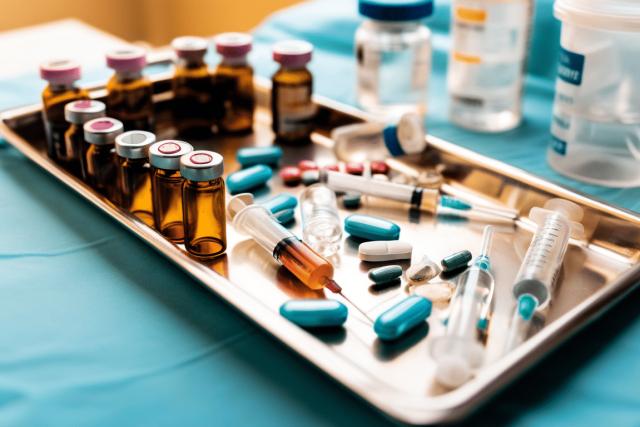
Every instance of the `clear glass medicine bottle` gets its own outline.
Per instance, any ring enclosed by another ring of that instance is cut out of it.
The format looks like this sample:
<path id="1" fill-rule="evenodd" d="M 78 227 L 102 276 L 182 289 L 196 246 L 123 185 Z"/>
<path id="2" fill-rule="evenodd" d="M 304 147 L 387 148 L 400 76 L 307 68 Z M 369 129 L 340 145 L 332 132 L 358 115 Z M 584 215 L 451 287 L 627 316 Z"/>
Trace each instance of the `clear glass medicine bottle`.
<path id="1" fill-rule="evenodd" d="M 174 140 L 166 140 L 153 143 L 149 149 L 149 160 L 152 167 L 152 189 L 154 224 L 155 228 L 162 234 L 174 243 L 182 243 L 184 239 L 184 234 L 182 200 L 182 190 L 183 178 L 180 172 L 180 157 L 193 151 L 193 147 L 186 142 Z"/>
<path id="2" fill-rule="evenodd" d="M 451 122 L 468 129 L 485 132 L 499 132 L 509 130 L 519 125 L 522 117 L 521 104 L 527 49 L 529 42 L 533 5 L 533 0 L 453 0 L 451 7 L 451 26 L 452 42 L 447 73 L 447 80 L 449 96 L 449 118 Z"/>
<path id="3" fill-rule="evenodd" d="M 180 160 L 180 170 L 184 180 L 182 188 L 183 213 L 184 217 L 184 242 L 186 250 L 193 256 L 203 259 L 210 259 L 222 254 L 226 249 L 226 221 L 225 198 L 225 185 L 222 177 L 223 171 L 223 158 L 220 154 L 210 151 L 199 150 L 183 155 Z"/>
<path id="4" fill-rule="evenodd" d="M 77 86 L 76 82 L 81 78 L 81 70 L 80 65 L 73 61 L 65 59 L 48 61 L 40 65 L 40 77 L 48 82 L 42 93 L 43 117 L 47 141 L 47 153 L 49 158 L 63 162 L 67 161 L 67 149 L 65 143 L 65 133 L 70 126 L 65 119 L 65 105 L 70 102 L 83 99 L 89 99 L 88 91 Z"/>
<path id="5" fill-rule="evenodd" d="M 114 146 L 116 137 L 123 132 L 123 124 L 118 120 L 108 117 L 101 117 L 89 121 L 84 124 L 84 137 L 89 146 L 86 152 L 86 167 L 88 182 L 95 190 L 112 200 L 117 193 L 116 176 L 116 165 L 114 157 Z"/>
<path id="6" fill-rule="evenodd" d="M 122 121 L 126 130 L 140 130 L 153 131 L 154 123 L 152 95 L 153 91 L 151 81 L 143 75 L 143 70 L 146 65 L 146 52 L 143 48 L 133 47 L 119 49 L 106 54 L 107 66 L 115 71 L 107 83 L 107 95 L 106 102 L 108 115 Z"/>
<path id="7" fill-rule="evenodd" d="M 100 101 L 87 99 L 66 103 L 64 112 L 66 121 L 70 124 L 64 136 L 68 165 L 72 172 L 87 181 L 86 160 L 86 155 L 89 145 L 85 142 L 83 125 L 88 121 L 96 118 L 105 117 L 106 111 L 106 105 Z"/>
<path id="8" fill-rule="evenodd" d="M 115 141 L 118 167 L 117 172 L 118 194 L 118 204 L 123 208 L 150 226 L 154 226 L 152 198 L 150 166 L 148 162 L 148 152 L 150 145 L 154 143 L 156 139 L 155 135 L 149 131 L 127 131 L 118 136 Z"/>
<path id="9" fill-rule="evenodd" d="M 431 31 L 420 21 L 433 13 L 433 0 L 359 0 L 359 13 L 367 18 L 356 31 L 355 39 L 357 66 L 357 99 L 361 107 L 377 115 L 390 119 L 398 119 L 402 113 L 413 112 L 423 115 L 427 112 L 427 94 L 429 77 L 431 72 Z"/>

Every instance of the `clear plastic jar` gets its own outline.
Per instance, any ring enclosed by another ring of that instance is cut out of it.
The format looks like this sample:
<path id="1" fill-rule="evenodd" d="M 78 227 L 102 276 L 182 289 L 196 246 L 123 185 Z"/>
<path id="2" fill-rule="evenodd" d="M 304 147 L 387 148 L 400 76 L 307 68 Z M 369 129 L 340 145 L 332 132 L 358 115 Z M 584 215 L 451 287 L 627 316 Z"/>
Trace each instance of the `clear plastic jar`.
<path id="1" fill-rule="evenodd" d="M 427 93 L 429 76 L 431 71 L 431 31 L 420 21 L 433 13 L 433 0 L 387 2 L 372 0 L 359 0 L 359 13 L 368 18 L 358 28 L 355 37 L 357 64 L 357 82 L 358 102 L 361 107 L 375 114 L 396 119 L 405 112 L 414 112 L 424 116 L 427 110 Z"/>

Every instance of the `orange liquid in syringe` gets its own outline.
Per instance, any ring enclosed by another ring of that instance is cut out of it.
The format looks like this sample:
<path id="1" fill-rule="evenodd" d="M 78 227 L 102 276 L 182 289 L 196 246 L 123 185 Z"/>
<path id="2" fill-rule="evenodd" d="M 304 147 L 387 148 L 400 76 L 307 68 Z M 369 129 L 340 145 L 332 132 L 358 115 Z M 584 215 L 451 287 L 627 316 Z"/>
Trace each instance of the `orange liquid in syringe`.
<path id="1" fill-rule="evenodd" d="M 333 266 L 325 259 L 318 254 L 305 243 L 294 237 L 290 237 L 280 241 L 274 250 L 273 257 L 277 260 L 308 287 L 315 290 L 322 289 L 333 276 Z"/>

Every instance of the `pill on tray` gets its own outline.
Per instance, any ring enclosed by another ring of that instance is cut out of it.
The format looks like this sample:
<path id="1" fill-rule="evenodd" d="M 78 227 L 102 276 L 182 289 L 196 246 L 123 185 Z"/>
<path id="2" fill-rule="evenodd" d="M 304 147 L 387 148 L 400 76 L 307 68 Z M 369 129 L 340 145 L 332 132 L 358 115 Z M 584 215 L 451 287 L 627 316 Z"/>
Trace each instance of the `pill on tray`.
<path id="1" fill-rule="evenodd" d="M 316 162 L 311 160 L 302 160 L 298 163 L 298 167 L 302 172 L 310 170 L 318 170 L 318 166 Z"/>
<path id="2" fill-rule="evenodd" d="M 396 260 L 404 260 L 411 259 L 412 251 L 412 245 L 409 243 L 397 240 L 390 241 L 371 241 L 360 244 L 358 248 L 358 253 L 359 257 L 362 261 L 375 262 L 380 262 Z"/>
<path id="3" fill-rule="evenodd" d="M 245 169 L 240 170 L 231 174 L 227 177 L 226 184 L 228 189 L 231 194 L 246 192 L 266 184 L 272 176 L 272 171 L 268 166 L 260 164 L 261 165 L 255 165 Z"/>
<path id="4" fill-rule="evenodd" d="M 345 193 L 342 199 L 343 206 L 348 209 L 356 209 L 360 207 L 361 201 L 361 193 L 355 192 L 349 192 Z"/>
<path id="5" fill-rule="evenodd" d="M 302 182 L 305 186 L 309 186 L 319 182 L 320 176 L 318 171 L 316 170 L 306 170 L 302 172 L 301 177 Z"/>
<path id="6" fill-rule="evenodd" d="M 283 152 L 279 146 L 267 146 L 265 147 L 248 147 L 237 149 L 236 157 L 239 164 L 243 167 L 247 167 L 259 164 L 272 165 L 277 165 L 282 157 Z"/>
<path id="7" fill-rule="evenodd" d="M 398 278 L 402 275 L 402 267 L 399 265 L 388 265 L 384 266 L 375 268 L 369 270 L 368 275 L 369 279 L 376 284 L 388 283 Z"/>
<path id="8" fill-rule="evenodd" d="M 468 266 L 468 263 L 472 260 L 472 256 L 471 252 L 467 250 L 463 250 L 450 255 L 442 259 L 441 264 L 444 272 L 448 272 L 456 270 Z"/>
<path id="9" fill-rule="evenodd" d="M 329 165 L 323 166 L 323 168 L 324 170 L 340 172 L 340 168 L 338 164 L 331 164 L 333 165 Z"/>
<path id="10" fill-rule="evenodd" d="M 299 184 L 301 180 L 301 172 L 299 168 L 294 166 L 288 166 L 281 169 L 279 175 L 282 179 L 285 185 L 291 186 L 295 186 Z"/>
<path id="11" fill-rule="evenodd" d="M 288 193 L 281 193 L 261 203 L 264 207 L 268 209 L 271 213 L 275 213 L 287 209 L 296 209 L 298 202 L 297 198 L 293 195 Z"/>
<path id="12" fill-rule="evenodd" d="M 353 214 L 344 219 L 344 230 L 353 236 L 365 240 L 398 240 L 400 233 L 400 227 L 396 224 L 383 218 L 360 214 Z"/>
<path id="13" fill-rule="evenodd" d="M 298 299 L 288 301 L 281 305 L 279 311 L 283 317 L 299 326 L 308 328 L 329 327 L 334 327 L 341 326 L 346 321 L 348 314 L 348 310 L 346 306 L 339 301 L 327 299 Z"/>
<path id="14" fill-rule="evenodd" d="M 410 288 L 410 293 L 414 295 L 418 295 L 428 299 L 434 304 L 438 304 L 447 303 L 451 299 L 453 292 L 453 287 L 447 282 L 440 282 L 436 283 L 427 283 L 420 285 L 412 285 Z"/>
<path id="15" fill-rule="evenodd" d="M 348 162 L 345 167 L 345 169 L 346 173 L 354 175 L 362 175 L 364 172 L 364 166 L 362 163 L 356 162 Z"/>
<path id="16" fill-rule="evenodd" d="M 439 275 L 441 273 L 441 269 L 439 265 L 425 255 L 417 262 L 411 265 L 407 270 L 405 274 L 408 282 L 412 284 L 420 284 L 428 281 Z"/>
<path id="17" fill-rule="evenodd" d="M 274 213 L 274 216 L 279 223 L 283 225 L 287 224 L 293 220 L 295 216 L 295 210 L 293 209 L 285 209 Z"/>
<path id="18" fill-rule="evenodd" d="M 372 175 L 372 177 L 373 180 L 382 181 L 386 182 L 390 180 L 389 179 L 387 175 L 381 174 L 376 174 Z"/>
<path id="19" fill-rule="evenodd" d="M 399 338 L 406 333 L 426 320 L 431 313 L 432 305 L 431 301 L 419 295 L 411 295 L 393 306 L 381 314 L 376 320 L 374 324 L 374 331 L 381 340 L 394 340 Z"/>
<path id="20" fill-rule="evenodd" d="M 372 174 L 381 174 L 385 175 L 388 173 L 389 169 L 388 165 L 383 161 L 372 161 L 370 164 L 370 169 Z"/>

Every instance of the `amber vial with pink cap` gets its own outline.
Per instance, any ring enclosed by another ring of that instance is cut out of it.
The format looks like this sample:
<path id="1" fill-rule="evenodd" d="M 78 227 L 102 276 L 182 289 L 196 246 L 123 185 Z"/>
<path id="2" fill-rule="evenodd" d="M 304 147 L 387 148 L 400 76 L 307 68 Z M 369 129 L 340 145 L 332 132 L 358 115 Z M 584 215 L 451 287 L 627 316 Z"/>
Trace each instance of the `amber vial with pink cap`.
<path id="1" fill-rule="evenodd" d="M 153 131 L 154 123 L 152 95 L 153 93 L 151 81 L 143 75 L 143 70 L 146 65 L 146 51 L 138 47 L 132 46 L 115 50 L 107 53 L 106 58 L 107 66 L 114 70 L 114 74 L 107 83 L 107 115 L 123 122 L 125 130 L 140 130 Z"/>
<path id="2" fill-rule="evenodd" d="M 101 117 L 89 121 L 84 124 L 84 137 L 89 146 L 86 153 L 86 168 L 88 183 L 96 190 L 100 193 L 113 200 L 117 192 L 116 176 L 115 145 L 116 137 L 123 133 L 123 124 L 118 120 L 107 117 Z"/>
<path id="3" fill-rule="evenodd" d="M 202 37 L 184 36 L 173 39 L 172 44 L 176 57 L 175 70 L 172 85 L 174 96 L 174 104 L 173 113 L 174 123 L 179 135 L 188 138 L 202 138 L 211 135 L 214 119 L 212 90 L 212 83 L 208 67 L 204 59 L 208 49 L 208 41 Z"/>
<path id="4" fill-rule="evenodd" d="M 277 43 L 273 48 L 273 59 L 280 64 L 280 67 L 272 77 L 272 94 L 271 98 L 272 120 L 272 127 L 278 141 L 295 143 L 308 142 L 312 131 L 316 112 L 316 107 L 311 98 L 313 90 L 313 78 L 306 66 L 312 57 L 313 46 L 307 42 L 299 40 L 290 40 Z"/>
<path id="5" fill-rule="evenodd" d="M 75 84 L 81 78 L 81 69 L 79 64 L 70 60 L 62 59 L 46 62 L 40 65 L 40 77 L 49 83 L 42 92 L 43 116 L 47 141 L 47 153 L 50 158 L 64 163 L 69 160 L 64 134 L 70 126 L 65 119 L 64 107 L 67 103 L 82 99 L 89 99 L 89 92 L 79 87 Z"/>
<path id="6" fill-rule="evenodd" d="M 164 140 L 152 144 L 149 149 L 149 159 L 152 169 L 152 189 L 154 224 L 156 229 L 167 238 L 175 243 L 182 243 L 184 239 L 183 212 L 182 203 L 182 187 L 184 180 L 180 172 L 180 158 L 184 155 L 192 152 L 193 148 L 189 143 L 176 140 Z"/>
<path id="7" fill-rule="evenodd" d="M 218 130 L 222 133 L 246 133 L 252 131 L 255 100 L 254 99 L 253 69 L 246 59 L 252 48 L 252 38 L 249 34 L 241 33 L 224 33 L 215 37 L 216 52 L 221 55 L 221 61 L 213 72 L 214 95 L 220 103 L 220 115 L 217 121 Z"/>

